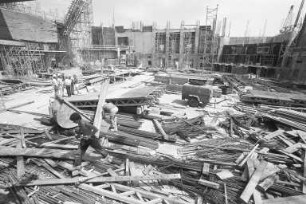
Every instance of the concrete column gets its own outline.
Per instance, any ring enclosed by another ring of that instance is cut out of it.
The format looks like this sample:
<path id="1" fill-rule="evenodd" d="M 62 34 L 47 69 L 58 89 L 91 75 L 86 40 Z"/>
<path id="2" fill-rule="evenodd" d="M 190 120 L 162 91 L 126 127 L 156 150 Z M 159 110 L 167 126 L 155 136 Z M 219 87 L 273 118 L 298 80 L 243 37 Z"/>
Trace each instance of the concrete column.
<path id="1" fill-rule="evenodd" d="M 179 69 L 182 69 L 183 67 L 184 50 L 184 30 L 183 32 L 184 25 L 184 21 L 181 22 L 180 35 L 180 43 L 179 47 L 180 45 L 179 50 Z"/>
<path id="2" fill-rule="evenodd" d="M 165 67 L 167 68 L 169 64 L 169 54 L 170 56 L 169 49 L 170 33 L 170 23 L 168 20 L 166 27 L 166 35 L 165 44 L 166 42 L 165 47 Z"/>
<path id="3" fill-rule="evenodd" d="M 197 68 L 199 67 L 200 57 L 199 53 L 198 55 L 199 43 L 199 37 L 200 39 L 199 32 L 199 27 L 200 25 L 198 20 L 196 27 L 195 35 L 194 52 L 195 59 L 194 62 L 194 67 Z"/>

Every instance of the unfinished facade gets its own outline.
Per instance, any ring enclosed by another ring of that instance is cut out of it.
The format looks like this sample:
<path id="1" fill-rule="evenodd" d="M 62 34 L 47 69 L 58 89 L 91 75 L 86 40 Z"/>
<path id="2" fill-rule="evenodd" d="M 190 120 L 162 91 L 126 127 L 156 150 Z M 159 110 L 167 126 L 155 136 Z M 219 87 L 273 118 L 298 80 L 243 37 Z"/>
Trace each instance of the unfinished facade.
<path id="1" fill-rule="evenodd" d="M 1 8 L 0 11 L 0 24 L 1 28 L 0 37 L 0 70 L 8 74 L 21 77 L 31 75 L 41 71 L 46 71 L 47 67 L 50 67 L 52 62 L 56 56 L 58 48 L 58 40 L 56 24 L 50 21 L 44 20 L 39 17 L 21 13 Z"/>
<path id="2" fill-rule="evenodd" d="M 83 59 L 85 59 L 85 53 L 90 53 L 89 61 L 102 61 L 108 64 L 133 66 L 156 67 L 190 68 L 198 68 L 206 66 L 208 65 L 204 63 L 203 56 L 207 54 L 213 56 L 213 58 L 217 59 L 217 49 L 211 49 L 212 46 L 218 47 L 218 43 L 217 41 L 213 43 L 212 38 L 214 32 L 210 26 L 200 26 L 199 24 L 191 25 L 186 25 L 182 22 L 181 28 L 175 29 L 170 28 L 169 21 L 165 29 L 156 29 L 156 25 L 148 26 L 141 26 L 141 28 L 135 29 L 126 29 L 122 26 L 110 27 L 92 27 L 92 46 L 82 50 L 83 55 Z M 211 37 L 206 38 L 207 35 Z"/>

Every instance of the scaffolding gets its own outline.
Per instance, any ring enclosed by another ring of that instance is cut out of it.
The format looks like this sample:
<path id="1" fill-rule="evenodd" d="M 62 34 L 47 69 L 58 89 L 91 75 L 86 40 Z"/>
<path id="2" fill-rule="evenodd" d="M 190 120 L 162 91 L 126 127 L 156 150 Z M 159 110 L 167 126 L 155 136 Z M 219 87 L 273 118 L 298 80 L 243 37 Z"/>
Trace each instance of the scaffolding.
<path id="1" fill-rule="evenodd" d="M 213 64 L 216 60 L 218 52 L 218 40 L 215 33 L 216 29 L 217 16 L 218 12 L 218 4 L 216 8 L 211 8 L 207 7 L 206 10 L 206 26 L 210 26 L 211 30 L 206 29 L 204 32 L 203 52 L 203 59 L 202 63 L 203 71 L 206 67 L 210 70 L 214 69 L 213 68 Z"/>
<path id="2" fill-rule="evenodd" d="M 92 41 L 92 32 L 91 27 L 93 23 L 93 11 L 92 0 L 73 0 L 71 4 L 65 17 L 64 24 L 64 28 L 62 32 L 62 40 L 61 44 L 71 49 L 72 56 L 76 64 L 84 64 L 87 60 L 82 57 L 82 53 L 86 52 L 90 52 L 89 49 L 85 49 L 91 47 Z M 90 56 L 90 53 L 87 53 L 86 56 Z M 85 52 L 84 50 L 89 50 Z"/>
<path id="3" fill-rule="evenodd" d="M 1 64 L 6 73 L 6 74 L 14 76 L 19 78 L 30 77 L 39 72 L 46 71 L 45 60 L 45 55 L 37 44 L 31 43 L 26 43 L 25 46 L 21 46 L 1 45 L 0 48 L 0 54 Z"/>

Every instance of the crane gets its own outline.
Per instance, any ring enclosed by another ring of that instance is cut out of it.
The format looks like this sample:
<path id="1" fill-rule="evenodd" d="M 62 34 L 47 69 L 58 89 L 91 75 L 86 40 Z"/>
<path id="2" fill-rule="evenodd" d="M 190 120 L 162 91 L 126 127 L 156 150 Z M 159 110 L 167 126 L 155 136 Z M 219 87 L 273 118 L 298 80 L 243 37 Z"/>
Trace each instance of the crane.
<path id="1" fill-rule="evenodd" d="M 301 15 L 301 12 L 303 8 L 305 1 L 306 0 L 302 0 L 300 5 L 298 13 L 296 17 L 295 22 L 293 26 L 293 28 L 296 28 L 297 25 Z"/>
<path id="2" fill-rule="evenodd" d="M 284 33 L 289 32 L 292 30 L 292 25 L 293 13 L 294 5 L 291 5 L 287 16 L 284 22 L 280 31 L 280 33 Z"/>

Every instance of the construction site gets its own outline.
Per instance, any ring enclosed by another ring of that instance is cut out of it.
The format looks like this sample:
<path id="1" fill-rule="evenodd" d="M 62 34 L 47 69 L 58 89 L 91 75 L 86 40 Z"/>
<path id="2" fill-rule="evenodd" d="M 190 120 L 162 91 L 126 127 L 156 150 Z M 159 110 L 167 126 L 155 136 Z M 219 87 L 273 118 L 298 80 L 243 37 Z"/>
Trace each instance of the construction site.
<path id="1" fill-rule="evenodd" d="M 178 27 L 169 19 L 164 26 L 154 23 L 132 22 L 129 28 L 113 20 L 110 26 L 95 24 L 94 0 L 69 0 L 65 11 L 59 15 L 48 15 L 40 10 L 40 0 L 1 0 L 0 6 L 0 204 L 211 204 L 304 204 L 306 199 L 306 31 L 305 0 L 301 0 L 287 8 L 287 13 L 277 34 L 272 36 L 265 36 L 266 21 L 261 36 L 248 35 L 248 20 L 244 36 L 231 36 L 229 18 L 219 15 L 221 4 L 212 7 L 203 5 L 203 14 L 191 24 L 182 20 Z"/>

